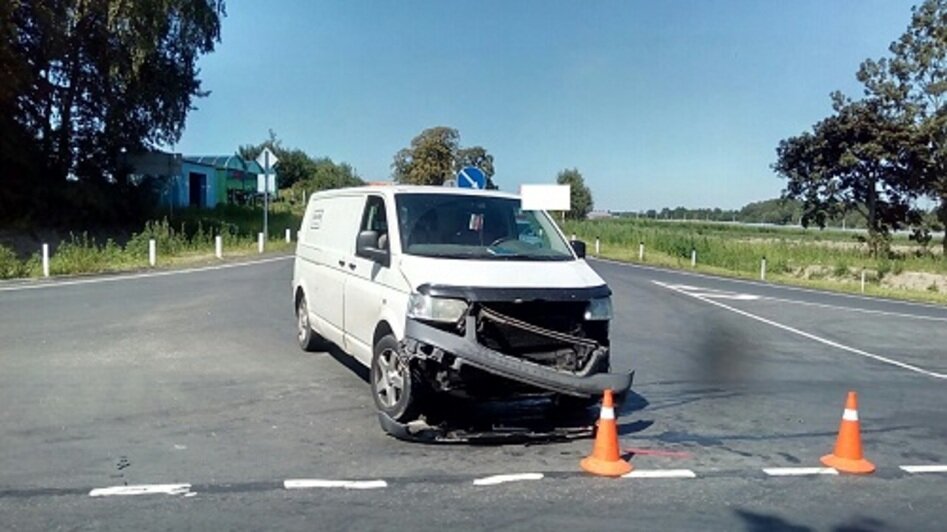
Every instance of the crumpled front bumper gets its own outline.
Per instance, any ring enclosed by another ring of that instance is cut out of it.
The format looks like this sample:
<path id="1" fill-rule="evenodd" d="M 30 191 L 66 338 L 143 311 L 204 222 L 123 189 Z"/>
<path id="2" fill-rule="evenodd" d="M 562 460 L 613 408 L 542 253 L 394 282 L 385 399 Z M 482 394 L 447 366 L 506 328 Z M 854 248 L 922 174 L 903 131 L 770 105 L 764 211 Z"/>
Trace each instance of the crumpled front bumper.
<path id="1" fill-rule="evenodd" d="M 624 373 L 596 373 L 583 376 L 570 372 L 558 370 L 493 350 L 478 343 L 476 339 L 476 322 L 474 316 L 467 316 L 466 336 L 459 336 L 439 329 L 413 319 L 407 319 L 405 337 L 421 343 L 433 346 L 453 355 L 469 365 L 499 376 L 555 392 L 580 397 L 588 397 L 600 395 L 607 389 L 621 395 L 630 388 L 633 380 L 634 372 Z"/>

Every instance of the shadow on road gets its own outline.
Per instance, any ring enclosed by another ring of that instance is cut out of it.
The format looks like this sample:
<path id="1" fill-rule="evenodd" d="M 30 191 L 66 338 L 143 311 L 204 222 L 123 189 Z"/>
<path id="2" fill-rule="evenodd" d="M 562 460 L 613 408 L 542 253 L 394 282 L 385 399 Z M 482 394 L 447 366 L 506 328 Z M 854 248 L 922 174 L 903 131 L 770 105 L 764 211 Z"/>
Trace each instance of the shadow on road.
<path id="1" fill-rule="evenodd" d="M 734 511 L 744 522 L 747 532 L 811 532 L 813 528 L 802 525 L 795 524 L 781 517 L 739 509 Z M 878 532 L 888 529 L 886 523 L 877 519 L 871 518 L 858 517 L 830 528 L 834 532 Z"/>
<path id="2" fill-rule="evenodd" d="M 325 345 L 327 351 L 325 352 L 367 384 L 369 381 L 369 369 L 356 360 L 355 358 L 345 353 L 337 346 L 333 344 Z"/>

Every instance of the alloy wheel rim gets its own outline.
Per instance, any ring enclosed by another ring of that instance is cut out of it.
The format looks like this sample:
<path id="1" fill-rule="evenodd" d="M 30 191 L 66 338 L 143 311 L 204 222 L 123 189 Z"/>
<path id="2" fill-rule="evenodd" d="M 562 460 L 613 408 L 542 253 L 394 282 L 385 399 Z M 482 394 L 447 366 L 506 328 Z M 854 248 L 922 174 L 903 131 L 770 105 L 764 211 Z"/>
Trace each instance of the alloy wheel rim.
<path id="1" fill-rule="evenodd" d="M 304 301 L 300 303 L 297 319 L 298 331 L 298 338 L 300 341 L 304 341 L 308 332 L 308 315 L 306 302 Z"/>
<path id="2" fill-rule="evenodd" d="M 376 394 L 382 404 L 389 408 L 394 406 L 401 398 L 404 392 L 406 366 L 392 349 L 387 349 L 379 355 L 377 361 L 375 382 Z"/>

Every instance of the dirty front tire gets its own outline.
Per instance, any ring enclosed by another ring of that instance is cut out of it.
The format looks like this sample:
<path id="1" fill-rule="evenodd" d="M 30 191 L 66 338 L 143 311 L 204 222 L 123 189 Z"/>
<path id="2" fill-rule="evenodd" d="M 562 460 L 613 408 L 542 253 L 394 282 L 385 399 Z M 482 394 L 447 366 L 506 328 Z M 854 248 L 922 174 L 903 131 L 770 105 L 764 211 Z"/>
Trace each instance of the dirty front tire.
<path id="1" fill-rule="evenodd" d="M 395 421 L 404 423 L 416 419 L 420 411 L 421 395 L 420 377 L 399 355 L 400 350 L 399 341 L 391 334 L 386 334 L 375 343 L 370 371 L 370 382 L 372 395 L 377 408 Z"/>
<path id="2" fill-rule="evenodd" d="M 308 304 L 305 295 L 301 295 L 296 306 L 297 330 L 297 340 L 301 349 L 308 352 L 317 351 L 322 343 L 322 338 L 312 329 L 309 321 Z"/>

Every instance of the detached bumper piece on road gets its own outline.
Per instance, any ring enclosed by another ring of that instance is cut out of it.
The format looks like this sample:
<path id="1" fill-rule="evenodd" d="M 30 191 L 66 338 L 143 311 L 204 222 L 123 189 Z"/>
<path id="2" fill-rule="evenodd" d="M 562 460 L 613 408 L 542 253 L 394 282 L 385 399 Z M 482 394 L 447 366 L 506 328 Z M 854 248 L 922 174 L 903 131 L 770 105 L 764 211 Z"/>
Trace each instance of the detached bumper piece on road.
<path id="1" fill-rule="evenodd" d="M 429 425 L 423 421 L 416 421 L 408 423 L 399 423 L 382 412 L 378 412 L 379 421 L 383 429 L 389 434 L 401 440 L 426 443 L 491 444 L 515 444 L 520 443 L 565 441 L 592 437 L 593 427 L 589 425 L 573 427 L 548 427 L 544 428 L 528 427 L 509 427 L 495 426 L 488 429 L 479 430 L 475 428 L 460 428 L 452 427 L 445 423 L 434 426 Z"/>
<path id="2" fill-rule="evenodd" d="M 579 397 L 600 396 L 607 388 L 618 394 L 624 394 L 631 386 L 634 372 L 626 373 L 595 373 L 585 375 L 573 372 L 559 370 L 520 358 L 507 355 L 481 345 L 476 338 L 477 323 L 475 316 L 468 316 L 464 336 L 457 335 L 411 319 L 407 321 L 405 333 L 405 348 L 408 355 L 429 356 L 418 354 L 425 347 L 436 349 L 440 353 L 455 356 L 454 364 L 466 364 L 498 376 L 553 392 Z"/>

